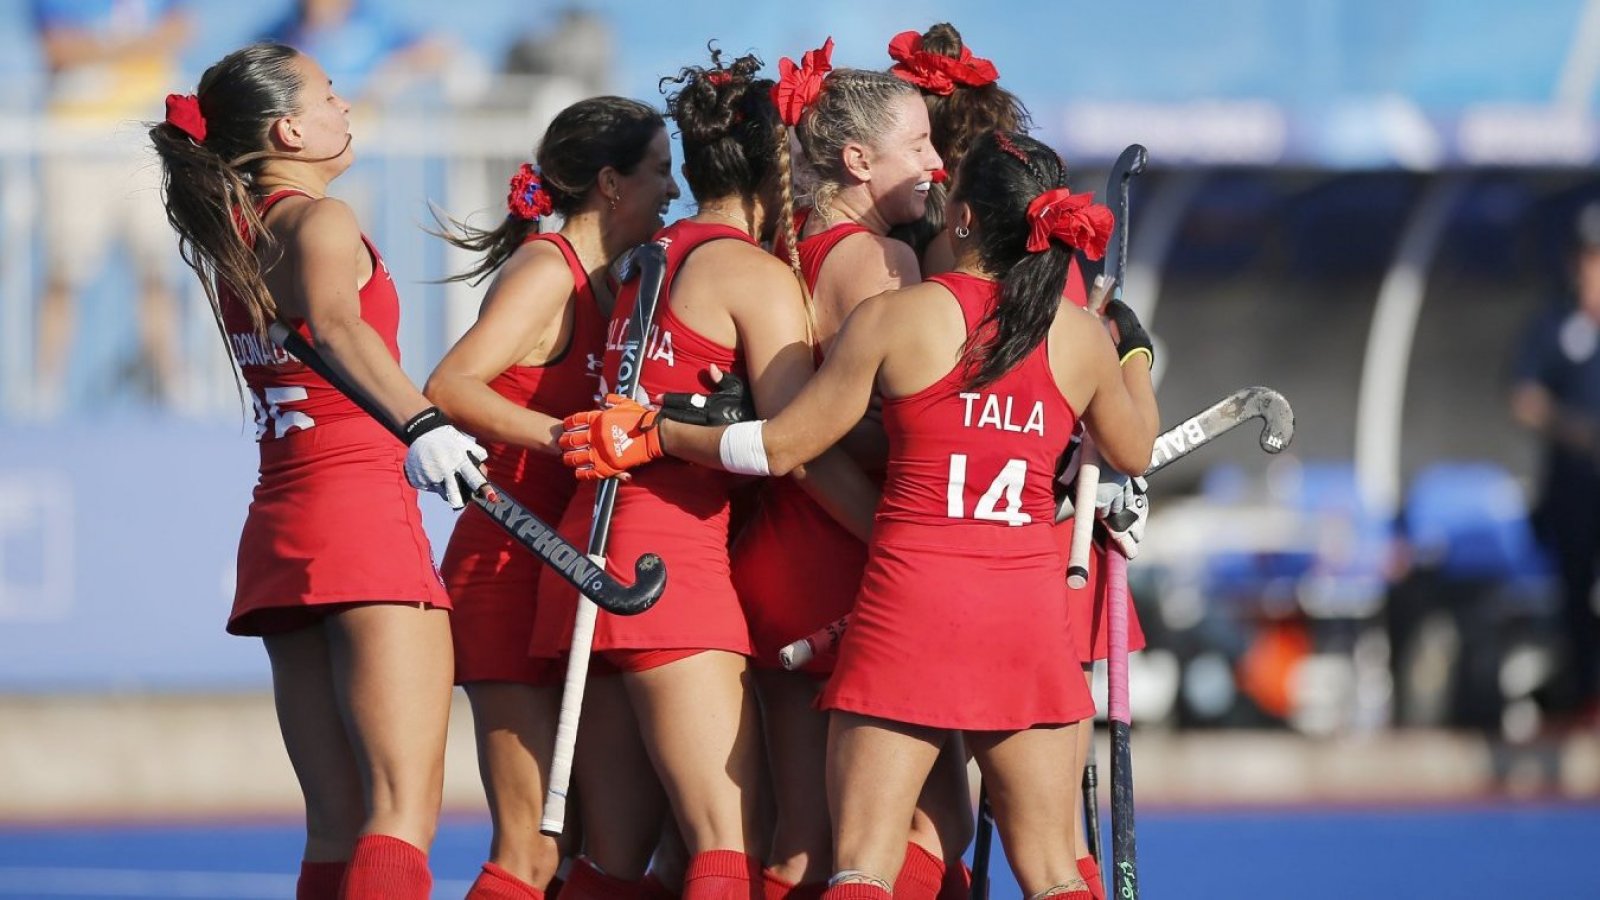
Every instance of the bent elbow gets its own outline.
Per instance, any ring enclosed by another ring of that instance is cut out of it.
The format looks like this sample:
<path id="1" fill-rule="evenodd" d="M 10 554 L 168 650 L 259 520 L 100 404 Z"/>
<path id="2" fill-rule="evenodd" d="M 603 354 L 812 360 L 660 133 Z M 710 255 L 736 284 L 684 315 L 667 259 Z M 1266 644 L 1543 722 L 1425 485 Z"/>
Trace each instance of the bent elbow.
<path id="1" fill-rule="evenodd" d="M 1149 468 L 1153 455 L 1155 438 L 1153 434 L 1146 439 L 1114 447 L 1108 446 L 1102 448 L 1101 454 L 1105 463 L 1117 471 L 1129 475 L 1141 475 Z"/>
<path id="2" fill-rule="evenodd" d="M 792 476 L 798 481 L 803 481 L 806 476 L 806 470 L 802 461 L 781 453 L 773 453 L 769 451 L 767 455 L 769 477 L 779 477 Z"/>

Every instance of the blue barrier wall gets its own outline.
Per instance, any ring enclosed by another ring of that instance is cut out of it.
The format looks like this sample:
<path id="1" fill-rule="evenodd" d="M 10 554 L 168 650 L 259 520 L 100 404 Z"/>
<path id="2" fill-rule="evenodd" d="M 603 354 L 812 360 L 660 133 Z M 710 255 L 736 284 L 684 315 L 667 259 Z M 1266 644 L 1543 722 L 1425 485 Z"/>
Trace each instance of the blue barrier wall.
<path id="1" fill-rule="evenodd" d="M 255 478 L 256 452 L 252 434 L 239 425 L 161 420 L 0 428 L 0 691 L 68 690 L 223 689 L 267 685 L 268 663 L 258 640 L 228 636 L 223 629 L 231 603 L 237 542 Z M 430 496 L 421 498 L 429 530 L 441 551 L 453 517 L 444 503 Z"/>

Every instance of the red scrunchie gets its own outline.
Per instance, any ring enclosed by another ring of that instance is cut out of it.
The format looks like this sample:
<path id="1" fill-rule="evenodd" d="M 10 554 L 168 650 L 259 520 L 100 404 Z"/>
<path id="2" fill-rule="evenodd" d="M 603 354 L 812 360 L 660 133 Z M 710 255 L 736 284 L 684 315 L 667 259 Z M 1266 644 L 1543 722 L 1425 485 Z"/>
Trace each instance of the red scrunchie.
<path id="1" fill-rule="evenodd" d="M 1093 194 L 1073 194 L 1066 188 L 1056 188 L 1039 195 L 1028 206 L 1027 217 L 1031 229 L 1025 248 L 1030 254 L 1047 250 L 1050 240 L 1058 240 L 1069 247 L 1080 250 L 1091 260 L 1098 260 L 1104 256 L 1114 225 L 1114 217 L 1110 209 L 1103 205 L 1093 204 Z"/>
<path id="2" fill-rule="evenodd" d="M 908 30 L 896 35 L 888 46 L 889 56 L 898 62 L 889 70 L 892 74 L 928 92 L 943 96 L 949 96 L 958 84 L 970 87 L 979 87 L 996 82 L 999 72 L 991 61 L 973 55 L 969 48 L 963 46 L 957 59 L 923 50 L 923 38 L 918 32 Z"/>
<path id="3" fill-rule="evenodd" d="M 166 114 L 164 122 L 178 128 L 198 143 L 203 143 L 207 134 L 207 126 L 206 121 L 200 109 L 197 95 L 168 94 L 165 101 Z"/>
<path id="4" fill-rule="evenodd" d="M 834 41 L 830 36 L 821 48 L 805 52 L 798 67 L 789 57 L 782 57 L 779 62 L 780 77 L 772 89 L 772 99 L 784 124 L 791 127 L 798 124 L 805 110 L 821 93 L 826 75 L 831 71 L 831 53 Z"/>
<path id="5" fill-rule="evenodd" d="M 524 162 L 510 181 L 510 187 L 507 199 L 507 205 L 510 215 L 523 220 L 536 221 L 552 213 L 553 205 L 549 192 L 542 186 L 541 173 L 532 165 Z"/>

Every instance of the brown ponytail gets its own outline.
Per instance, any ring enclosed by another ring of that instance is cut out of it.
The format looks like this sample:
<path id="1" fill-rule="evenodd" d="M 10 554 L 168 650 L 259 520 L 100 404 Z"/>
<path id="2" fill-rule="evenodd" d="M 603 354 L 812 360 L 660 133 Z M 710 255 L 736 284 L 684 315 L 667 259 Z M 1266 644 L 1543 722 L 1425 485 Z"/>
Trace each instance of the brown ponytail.
<path id="1" fill-rule="evenodd" d="M 281 44 L 253 44 L 230 54 L 204 72 L 196 95 L 205 123 L 205 139 L 201 143 L 169 121 L 152 125 L 148 132 L 163 169 L 162 194 L 168 220 L 178 235 L 181 257 L 199 275 L 219 331 L 226 338 L 219 290 L 225 287 L 246 309 L 257 332 L 264 337 L 277 309 L 262 279 L 263 267 L 257 246 L 269 256 L 276 250 L 256 210 L 252 187 L 262 162 L 274 154 L 264 150 L 271 121 L 297 112 L 296 99 L 302 83 L 292 64 L 298 52 Z"/>

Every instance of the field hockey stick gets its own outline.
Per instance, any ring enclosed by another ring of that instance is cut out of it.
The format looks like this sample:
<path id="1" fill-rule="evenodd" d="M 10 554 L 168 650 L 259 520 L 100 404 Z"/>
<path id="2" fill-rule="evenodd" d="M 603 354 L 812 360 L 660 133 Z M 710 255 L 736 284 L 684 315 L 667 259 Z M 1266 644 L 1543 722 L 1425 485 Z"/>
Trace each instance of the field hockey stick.
<path id="1" fill-rule="evenodd" d="M 1112 167 L 1106 187 L 1107 200 L 1116 204 L 1112 235 L 1108 243 L 1105 271 L 1114 274 L 1110 300 L 1121 301 L 1130 239 L 1129 216 L 1131 178 L 1143 172 L 1149 157 L 1143 145 L 1131 144 L 1125 148 Z M 1094 528 L 1092 511 L 1098 484 L 1084 486 L 1084 476 L 1080 473 L 1071 558 L 1068 570 L 1068 586 L 1082 589 L 1087 583 L 1087 565 L 1089 548 Z M 1081 788 L 1085 802 L 1084 818 L 1095 822 L 1092 831 L 1096 840 L 1091 846 L 1091 854 L 1097 862 L 1103 857 L 1098 841 L 1098 777 L 1096 761 L 1092 753 L 1085 762 Z M 1097 454 L 1088 453 L 1087 433 L 1083 471 L 1098 479 Z M 1074 572 L 1080 575 L 1074 583 Z"/>
<path id="2" fill-rule="evenodd" d="M 980 788 L 977 813 L 977 829 L 974 842 L 974 851 L 970 892 L 971 900 L 988 900 L 990 883 L 988 874 L 992 852 L 994 825 L 992 809 L 985 786 L 980 779 Z"/>
<path id="3" fill-rule="evenodd" d="M 1107 564 L 1108 602 L 1108 706 L 1112 736 L 1112 797 L 1113 895 L 1123 900 L 1137 900 L 1136 864 L 1133 840 L 1132 776 L 1128 742 L 1129 732 L 1127 706 L 1128 611 L 1126 577 L 1126 559 L 1112 541 L 1108 544 Z M 1117 277 L 1112 287 L 1113 301 L 1121 301 L 1130 232 L 1129 207 L 1131 178 L 1144 170 L 1148 159 L 1147 151 L 1141 144 L 1130 144 L 1119 157 L 1108 180 L 1107 193 L 1115 196 L 1116 210 L 1113 233 L 1108 245 L 1108 267 L 1114 259 Z M 1094 762 L 1085 763 L 1084 785 L 1098 779 L 1088 771 Z M 1098 816 L 1098 796 L 1096 792 L 1093 810 L 1086 810 L 1086 815 Z M 1094 855 L 1098 861 L 1100 853 L 1096 846 Z M 1120 730 L 1117 714 L 1121 711 Z"/>
<path id="4" fill-rule="evenodd" d="M 603 570 L 552 528 L 514 499 L 509 493 L 486 480 L 475 490 L 462 491 L 520 544 L 603 609 L 618 615 L 634 615 L 651 608 L 665 588 L 666 571 L 658 555 L 651 553 L 642 554 L 635 563 L 635 583 L 626 586 Z M 269 337 L 381 424 L 400 441 L 406 441 L 402 429 L 331 366 L 299 333 L 276 321 L 269 328 Z"/>
<path id="5" fill-rule="evenodd" d="M 1239 389 L 1158 436 L 1154 445 L 1151 464 L 1142 475 L 1148 478 L 1193 453 L 1222 435 L 1252 419 L 1262 419 L 1262 431 L 1259 438 L 1261 448 L 1269 453 L 1278 453 L 1288 445 L 1294 434 L 1294 414 L 1289 402 L 1277 391 L 1268 387 L 1254 386 Z M 778 655 L 785 669 L 797 669 L 819 655 L 835 651 L 849 623 L 849 617 L 845 616 L 782 648 Z"/>
<path id="6" fill-rule="evenodd" d="M 567 798 L 598 610 L 596 605 L 580 596 L 574 622 L 543 815 L 540 828 L 545 835 L 558 836 L 564 830 Z M 642 402 L 639 382 L 647 340 L 663 284 L 666 265 L 664 246 L 651 241 L 634 249 L 625 260 L 622 273 L 624 282 L 637 275 L 640 284 L 621 355 L 615 392 Z M 597 489 L 588 542 L 588 558 L 603 571 L 606 563 L 605 554 L 619 480 L 615 477 L 604 479 Z"/>

